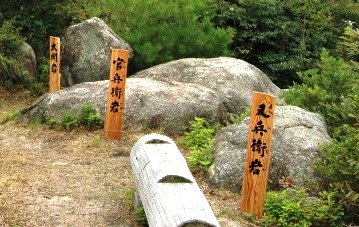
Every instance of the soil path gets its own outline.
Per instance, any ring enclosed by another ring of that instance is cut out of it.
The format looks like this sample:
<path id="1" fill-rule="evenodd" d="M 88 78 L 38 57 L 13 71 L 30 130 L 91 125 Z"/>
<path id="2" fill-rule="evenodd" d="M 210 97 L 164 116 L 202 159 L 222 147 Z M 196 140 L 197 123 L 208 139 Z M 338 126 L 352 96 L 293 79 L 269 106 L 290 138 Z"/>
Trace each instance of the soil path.
<path id="1" fill-rule="evenodd" d="M 68 132 L 49 128 L 43 125 L 25 125 L 9 121 L 4 124 L 0 124 L 0 226 L 127 226 L 132 227 L 141 226 L 135 219 L 134 211 L 131 197 L 135 189 L 129 157 L 130 151 L 133 145 L 143 134 L 130 134 L 124 133 L 121 141 L 103 139 L 104 131 L 100 129 L 93 131 L 79 128 Z M 242 223 L 243 215 L 237 209 L 238 195 L 226 191 L 210 189 L 200 177 L 196 176 L 197 181 L 212 207 L 217 217 L 235 220 L 238 222 L 232 222 L 223 221 L 224 226 L 248 226 L 247 222 Z M 13 112 L 30 104 L 34 99 L 25 94 L 15 95 L 0 91 L 0 118 L 6 112 Z"/>
<path id="2" fill-rule="evenodd" d="M 133 181 L 131 168 L 129 160 L 129 153 L 132 145 L 141 135 L 124 135 L 122 141 L 107 140 L 103 138 L 103 130 L 91 131 L 84 129 L 77 129 L 69 132 L 51 129 L 40 125 L 23 125 L 11 122 L 0 124 L 0 226 L 140 226 L 135 220 L 131 197 L 135 187 Z M 5 112 L 12 113 L 30 104 L 35 99 L 26 94 L 12 94 L 0 90 L 0 118 Z"/>
<path id="3" fill-rule="evenodd" d="M 101 136 L 101 131 L 90 132 L 82 131 L 63 132 L 46 129 L 31 129 L 17 125 L 0 125 L 0 171 L 1 175 L 0 182 L 0 223 L 11 226 L 15 225 L 28 226 L 136 226 L 133 214 L 130 196 L 134 188 L 128 151 L 120 151 L 118 142 L 103 140 Z"/>

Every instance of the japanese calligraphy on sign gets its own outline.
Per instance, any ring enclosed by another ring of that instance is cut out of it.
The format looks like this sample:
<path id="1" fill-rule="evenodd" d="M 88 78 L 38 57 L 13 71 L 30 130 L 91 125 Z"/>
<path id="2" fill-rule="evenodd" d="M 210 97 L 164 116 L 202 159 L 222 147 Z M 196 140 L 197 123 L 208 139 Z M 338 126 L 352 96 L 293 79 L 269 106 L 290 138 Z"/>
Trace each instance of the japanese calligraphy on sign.
<path id="1" fill-rule="evenodd" d="M 247 150 L 246 161 L 244 165 L 244 177 L 242 187 L 242 192 L 241 196 L 240 209 L 245 212 L 253 213 L 260 217 L 262 216 L 269 169 L 271 140 L 274 120 L 275 97 L 270 95 L 258 92 L 254 92 L 253 95 L 249 133 L 247 145 Z"/>
<path id="2" fill-rule="evenodd" d="M 108 92 L 107 109 L 105 127 L 105 138 L 117 139 L 121 139 L 122 120 L 124 112 L 125 106 L 125 87 L 127 72 L 127 68 L 129 52 L 128 50 L 124 50 L 112 49 L 112 56 L 110 72 L 109 88 Z"/>
<path id="3" fill-rule="evenodd" d="M 49 93 L 53 93 L 59 90 L 60 90 L 60 38 L 56 37 L 50 36 L 50 58 L 49 87 Z"/>

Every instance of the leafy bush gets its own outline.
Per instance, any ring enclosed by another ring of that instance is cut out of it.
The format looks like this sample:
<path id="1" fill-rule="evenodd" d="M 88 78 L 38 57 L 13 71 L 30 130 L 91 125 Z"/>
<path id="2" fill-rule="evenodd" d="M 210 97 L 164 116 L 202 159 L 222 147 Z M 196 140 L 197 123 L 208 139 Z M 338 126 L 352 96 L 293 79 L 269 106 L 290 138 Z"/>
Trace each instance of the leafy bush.
<path id="1" fill-rule="evenodd" d="M 19 51 L 22 44 L 24 40 L 19 33 L 19 29 L 15 28 L 13 19 L 9 21 L 3 21 L 2 25 L 0 28 L 0 86 L 1 86 L 8 90 L 27 89 L 31 91 L 33 95 L 38 95 L 43 94 L 44 91 L 42 85 L 36 82 L 36 78 L 31 78 L 28 73 L 25 69 L 23 64 L 18 58 Z"/>
<path id="2" fill-rule="evenodd" d="M 341 207 L 336 205 L 333 199 L 335 193 L 327 193 L 325 192 L 321 193 L 322 199 L 312 198 L 303 190 L 287 189 L 281 192 L 268 192 L 266 196 L 264 209 L 265 211 L 265 216 L 261 219 L 263 226 L 291 226 L 295 227 L 312 226 L 314 227 L 331 226 L 335 227 L 343 225 L 342 220 L 343 212 Z"/>
<path id="3" fill-rule="evenodd" d="M 20 37 L 19 32 L 13 25 L 13 21 L 3 21 L 2 25 L 0 28 L 0 73 L 1 77 L 0 78 L 0 85 L 7 89 L 14 89 L 16 85 L 22 84 L 23 85 L 29 83 L 29 77 L 27 73 L 24 69 L 20 61 L 16 60 L 16 57 L 19 52 L 20 47 L 24 39 Z"/>
<path id="4" fill-rule="evenodd" d="M 243 113 L 239 115 L 233 113 L 229 113 L 229 121 L 225 123 L 227 124 L 225 125 L 229 125 L 238 123 L 242 122 L 245 118 L 249 117 L 251 112 L 251 108 L 247 107 L 246 107 Z"/>
<path id="5" fill-rule="evenodd" d="M 103 0 L 101 6 L 102 10 L 93 10 L 89 9 L 91 16 L 97 16 L 105 20 L 109 25 L 116 32 L 129 43 L 135 51 L 134 62 L 137 68 L 136 71 L 141 70 L 162 63 L 182 58 L 191 57 L 208 57 L 229 56 L 228 45 L 231 41 L 230 33 L 228 29 L 215 28 L 210 20 L 215 14 L 215 6 L 211 0 L 174 0 L 170 1 L 154 0 L 145 1 L 139 0 L 118 1 L 110 0 Z M 116 11 L 111 10 L 116 7 Z"/>
<path id="6" fill-rule="evenodd" d="M 10 121 L 12 121 L 21 113 L 19 112 L 21 111 L 17 110 L 12 112 L 7 112 L 3 113 L 3 114 L 0 120 L 0 124 L 2 124 L 6 123 Z"/>
<path id="7" fill-rule="evenodd" d="M 144 225 L 148 225 L 148 223 L 144 208 L 142 207 L 138 207 L 140 208 L 135 209 L 135 217 L 138 222 Z"/>
<path id="8" fill-rule="evenodd" d="M 68 111 L 63 111 L 61 120 L 60 124 L 65 130 L 69 130 L 79 125 L 79 120 L 77 116 L 73 114 Z"/>
<path id="9" fill-rule="evenodd" d="M 327 4 L 319 0 L 308 1 L 296 0 L 292 1 L 260 0 L 255 1 L 249 0 L 236 1 L 228 0 L 223 1 L 218 1 L 218 14 L 214 19 L 215 24 L 220 27 L 229 27 L 234 28 L 233 41 L 230 48 L 236 58 L 245 60 L 259 68 L 267 74 L 274 83 L 283 88 L 290 86 L 293 81 L 300 82 L 296 72 L 304 70 L 313 67 L 323 47 L 334 49 L 336 44 L 336 30 L 332 27 L 330 8 Z"/>
<path id="10" fill-rule="evenodd" d="M 6 57 L 0 54 L 0 85 L 6 89 L 10 90 L 12 89 L 21 88 L 20 84 L 23 87 L 29 83 L 30 79 L 27 72 L 24 69 L 20 62 L 18 61 L 14 58 L 10 57 Z"/>
<path id="11" fill-rule="evenodd" d="M 50 0 L 43 1 L 41 0 L 34 0 L 30 1 L 26 0 L 18 0 L 14 1 L 2 1 L 0 5 L 0 23 L 10 21 L 13 28 L 17 28 L 15 32 L 7 28 L 7 32 L 0 31 L 0 53 L 1 51 L 1 38 L 3 34 L 7 35 L 10 40 L 4 48 L 8 52 L 12 52 L 15 47 L 25 39 L 21 37 L 26 37 L 26 41 L 33 48 L 37 59 L 37 72 L 38 76 L 33 79 L 30 83 L 41 83 L 29 88 L 37 94 L 45 92 L 39 88 L 48 82 L 48 72 L 42 70 L 46 68 L 44 65 L 48 65 L 48 60 L 43 61 L 44 58 L 48 59 L 49 53 L 48 45 L 50 36 L 55 36 L 62 37 L 67 27 L 75 22 L 79 22 L 86 17 L 82 8 L 83 2 L 82 0 L 62 0 L 64 1 Z M 11 38 L 11 36 L 17 35 L 19 37 Z"/>
<path id="12" fill-rule="evenodd" d="M 91 104 L 87 103 L 84 103 L 79 114 L 79 119 L 80 123 L 86 126 L 90 129 L 94 128 L 96 126 L 101 124 L 101 121 L 99 113 L 96 113 L 96 111 Z"/>
<path id="13" fill-rule="evenodd" d="M 316 163 L 316 168 L 320 177 L 321 177 L 322 182 L 320 186 L 326 190 L 338 191 L 336 196 L 336 200 L 338 203 L 343 205 L 345 213 L 345 221 L 348 223 L 352 223 L 359 224 L 359 129 L 348 126 L 344 126 L 342 129 L 345 134 L 346 139 L 341 141 L 333 140 L 331 144 L 322 148 L 324 158 Z"/>
<path id="14" fill-rule="evenodd" d="M 8 57 L 14 57 L 18 54 L 20 46 L 24 40 L 25 39 L 21 37 L 19 33 L 19 29 L 16 29 L 14 25 L 14 20 L 2 21 L 0 18 L 0 23 L 1 21 L 2 25 L 0 28 L 0 51 L 1 55 Z"/>
<path id="15" fill-rule="evenodd" d="M 354 77 L 354 72 L 352 67 L 351 67 L 341 59 L 337 59 L 329 55 L 329 52 L 323 49 L 321 56 L 321 60 L 318 68 L 311 69 L 307 71 L 298 73 L 304 84 L 294 84 L 288 91 L 283 93 L 282 97 L 290 104 L 298 106 L 313 112 L 321 114 L 325 119 L 331 131 L 336 127 L 353 120 L 345 110 L 346 100 L 353 92 L 352 86 L 358 78 Z"/>
<path id="16" fill-rule="evenodd" d="M 345 214 L 344 219 L 347 224 L 352 223 L 359 224 L 359 177 L 358 173 L 359 163 L 359 78 L 359 65 L 356 60 L 359 53 L 359 49 L 355 48 L 359 35 L 353 28 L 347 27 L 342 38 L 343 42 L 339 47 L 340 53 L 350 64 L 341 59 L 337 59 L 330 57 L 327 51 L 322 52 L 321 59 L 319 67 L 299 74 L 306 83 L 302 85 L 295 84 L 288 92 L 284 94 L 287 103 L 300 106 L 305 109 L 316 112 L 324 116 L 329 128 L 329 132 L 332 137 L 332 142 L 328 145 L 321 147 L 323 157 L 316 164 L 316 168 L 318 176 L 321 180 L 319 186 L 320 189 L 325 190 L 335 191 L 335 201 L 343 206 Z"/>
<path id="17" fill-rule="evenodd" d="M 356 30 L 353 26 L 354 22 L 349 22 L 349 25 L 345 28 L 342 37 L 341 35 L 341 40 L 342 40 L 339 44 L 339 51 L 342 57 L 350 61 L 359 62 L 359 30 L 357 27 Z M 357 64 L 357 68 L 359 68 Z"/>
<path id="18" fill-rule="evenodd" d="M 214 139 L 215 134 L 218 128 L 218 125 L 210 125 L 206 119 L 197 117 L 191 122 L 190 131 L 185 133 L 185 137 L 180 141 L 180 144 L 189 149 L 189 153 L 187 157 L 188 162 L 191 168 L 198 168 L 203 171 L 207 171 L 209 167 L 213 161 L 213 156 L 212 152 Z"/>
<path id="19" fill-rule="evenodd" d="M 84 103 L 80 111 L 77 115 L 72 113 L 67 110 L 63 111 L 61 121 L 59 122 L 52 118 L 47 119 L 46 123 L 52 127 L 57 128 L 59 127 L 66 130 L 69 130 L 80 125 L 85 125 L 88 129 L 92 129 L 97 126 L 102 126 L 102 122 L 100 116 L 95 110 L 92 105 L 88 103 Z"/>

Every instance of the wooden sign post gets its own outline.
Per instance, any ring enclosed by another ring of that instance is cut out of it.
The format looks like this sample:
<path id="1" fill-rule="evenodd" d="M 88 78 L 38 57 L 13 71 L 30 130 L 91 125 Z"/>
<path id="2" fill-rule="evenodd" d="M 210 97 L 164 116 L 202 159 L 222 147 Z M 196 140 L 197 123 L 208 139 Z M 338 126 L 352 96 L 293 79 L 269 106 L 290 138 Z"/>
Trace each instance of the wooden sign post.
<path id="1" fill-rule="evenodd" d="M 129 50 L 124 50 L 112 49 L 112 56 L 110 72 L 110 77 L 108 93 L 107 108 L 106 118 L 105 125 L 105 138 L 116 139 L 121 139 L 122 131 L 121 133 L 122 125 L 122 120 L 124 112 L 125 106 L 125 87 L 126 81 Z"/>
<path id="2" fill-rule="evenodd" d="M 56 37 L 50 36 L 50 63 L 49 82 L 49 93 L 53 93 L 59 90 L 60 90 L 60 38 Z"/>
<path id="3" fill-rule="evenodd" d="M 249 134 L 247 145 L 247 149 L 246 162 L 244 166 L 244 174 L 240 204 L 240 208 L 243 212 L 254 213 L 256 216 L 261 217 L 263 213 L 263 209 L 267 183 L 269 169 L 271 141 L 274 119 L 275 101 L 275 97 L 263 93 L 255 92 L 253 94 Z"/>

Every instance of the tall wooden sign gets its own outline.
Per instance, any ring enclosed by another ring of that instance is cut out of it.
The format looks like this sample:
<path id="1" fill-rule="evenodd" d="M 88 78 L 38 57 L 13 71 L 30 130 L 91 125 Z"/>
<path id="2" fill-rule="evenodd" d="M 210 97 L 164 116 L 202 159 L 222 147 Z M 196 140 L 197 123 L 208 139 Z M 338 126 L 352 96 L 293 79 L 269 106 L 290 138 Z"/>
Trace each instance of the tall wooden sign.
<path id="1" fill-rule="evenodd" d="M 53 93 L 59 90 L 60 90 L 60 38 L 56 37 L 50 36 L 50 58 L 49 87 L 49 93 Z"/>
<path id="2" fill-rule="evenodd" d="M 122 131 L 122 120 L 124 112 L 125 106 L 125 87 L 126 81 L 129 50 L 124 50 L 112 49 L 112 56 L 110 72 L 110 77 L 108 93 L 107 109 L 105 125 L 105 138 L 116 139 L 121 139 Z"/>
<path id="3" fill-rule="evenodd" d="M 253 95 L 249 133 L 247 145 L 247 149 L 246 162 L 244 166 L 244 175 L 240 205 L 240 209 L 245 212 L 252 213 L 259 217 L 262 216 L 267 183 L 269 169 L 270 155 L 270 151 L 274 119 L 275 101 L 275 97 L 262 93 L 254 92 Z"/>

